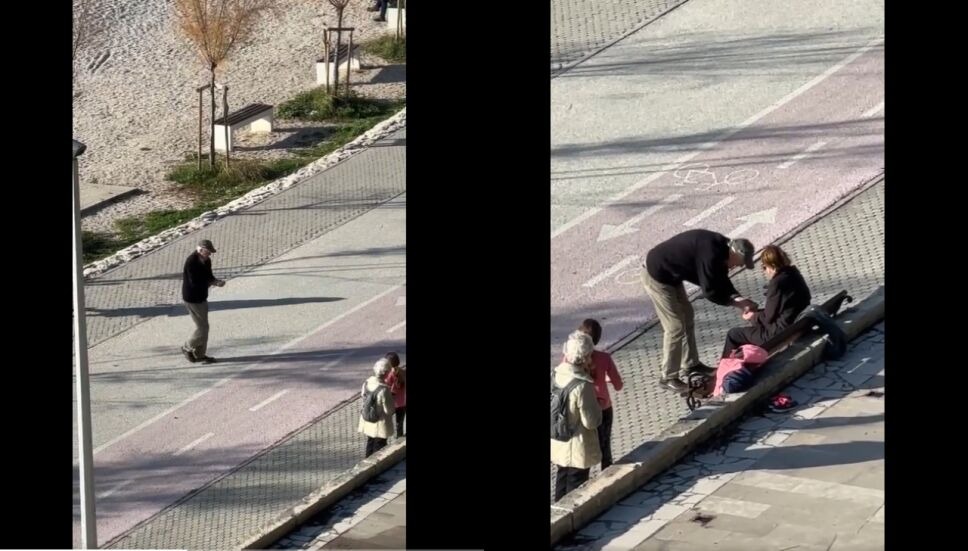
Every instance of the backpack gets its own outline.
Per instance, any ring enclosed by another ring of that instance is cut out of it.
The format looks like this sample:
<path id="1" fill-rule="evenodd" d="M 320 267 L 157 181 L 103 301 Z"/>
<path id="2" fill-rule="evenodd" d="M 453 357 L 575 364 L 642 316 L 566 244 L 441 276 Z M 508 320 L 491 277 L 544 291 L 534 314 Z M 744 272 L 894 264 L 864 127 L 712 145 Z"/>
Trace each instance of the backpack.
<path id="1" fill-rule="evenodd" d="M 716 380 L 713 389 L 713 395 L 718 396 L 724 394 L 743 392 L 747 390 L 753 385 L 755 378 L 755 371 L 769 360 L 769 353 L 764 349 L 755 345 L 745 344 L 731 352 L 730 357 L 721 359 L 717 367 Z"/>
<path id="2" fill-rule="evenodd" d="M 372 392 L 367 390 L 367 384 L 363 383 L 363 401 L 361 411 L 361 415 L 364 421 L 372 423 L 380 421 L 383 417 L 383 413 L 379 405 L 377 398 L 379 387 Z"/>
<path id="3" fill-rule="evenodd" d="M 568 401 L 568 397 L 573 389 L 585 381 L 576 377 L 571 380 L 564 388 L 558 388 L 554 381 L 554 374 L 552 374 L 551 385 L 551 438 L 559 441 L 566 442 L 570 440 L 574 434 L 574 427 L 569 426 L 567 417 Z"/>
<path id="4" fill-rule="evenodd" d="M 823 351 L 824 360 L 836 360 L 843 356 L 846 352 L 848 344 L 848 339 L 846 334 L 829 314 L 817 306 L 811 305 L 801 313 L 798 319 L 809 318 L 819 327 L 819 331 L 824 334 L 827 341 Z"/>

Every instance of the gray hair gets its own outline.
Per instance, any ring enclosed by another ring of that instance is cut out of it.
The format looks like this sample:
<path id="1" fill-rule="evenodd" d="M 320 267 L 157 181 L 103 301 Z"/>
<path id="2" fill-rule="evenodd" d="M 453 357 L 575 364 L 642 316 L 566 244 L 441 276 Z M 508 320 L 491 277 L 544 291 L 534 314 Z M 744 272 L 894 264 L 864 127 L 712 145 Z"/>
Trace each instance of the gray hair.
<path id="1" fill-rule="evenodd" d="M 563 347 L 563 352 L 567 363 L 574 365 L 584 365 L 590 357 L 594 350 L 594 345 L 591 337 L 586 333 L 579 331 L 574 331 L 569 336 Z"/>
<path id="2" fill-rule="evenodd" d="M 385 358 L 380 358 L 382 359 L 376 361 L 373 367 L 374 373 L 378 378 L 382 378 L 390 371 L 391 367 L 389 360 Z"/>

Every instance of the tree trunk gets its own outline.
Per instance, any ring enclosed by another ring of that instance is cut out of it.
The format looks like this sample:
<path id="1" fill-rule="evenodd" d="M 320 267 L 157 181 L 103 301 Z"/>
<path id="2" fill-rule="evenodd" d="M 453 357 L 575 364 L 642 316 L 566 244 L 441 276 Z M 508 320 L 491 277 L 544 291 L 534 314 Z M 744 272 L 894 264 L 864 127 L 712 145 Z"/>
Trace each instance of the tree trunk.
<path id="1" fill-rule="evenodd" d="M 227 169 L 230 165 L 230 152 L 231 148 L 230 137 L 230 129 L 227 124 L 223 126 L 224 130 L 224 135 L 226 147 L 225 158 L 225 165 Z M 227 96 L 228 86 L 223 87 L 222 109 L 223 117 L 228 121 L 229 111 Z"/>
<path id="2" fill-rule="evenodd" d="M 340 49 L 341 41 L 343 9 L 338 9 L 337 16 L 338 14 L 337 35 L 335 54 L 334 53 L 336 62 L 334 73 L 334 80 L 333 93 L 334 97 L 339 97 L 339 83 L 340 61 L 339 53 Z"/>
<path id="3" fill-rule="evenodd" d="M 215 166 L 215 110 L 216 106 L 215 99 L 215 73 L 216 65 L 212 63 L 210 70 L 210 116 L 210 168 L 214 170 Z"/>
<path id="4" fill-rule="evenodd" d="M 202 96 L 203 90 L 198 90 L 198 136 L 197 159 L 196 167 L 199 172 L 201 171 L 202 139 L 203 117 L 203 98 Z"/>

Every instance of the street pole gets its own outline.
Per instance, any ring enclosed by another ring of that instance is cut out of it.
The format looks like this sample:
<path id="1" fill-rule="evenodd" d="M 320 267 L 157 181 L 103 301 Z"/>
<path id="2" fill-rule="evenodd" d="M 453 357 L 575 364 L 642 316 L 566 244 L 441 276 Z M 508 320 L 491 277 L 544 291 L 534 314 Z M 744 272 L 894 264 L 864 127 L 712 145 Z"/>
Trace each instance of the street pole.
<path id="1" fill-rule="evenodd" d="M 76 382 L 79 455 L 82 549 L 96 549 L 97 545 L 93 475 L 93 458 L 91 428 L 90 399 L 84 291 L 83 286 L 83 264 L 78 165 L 77 158 L 85 152 L 87 146 L 73 139 L 73 235 L 74 243 L 72 256 L 74 265 L 73 282 L 74 338 L 74 352 L 76 368 Z"/>

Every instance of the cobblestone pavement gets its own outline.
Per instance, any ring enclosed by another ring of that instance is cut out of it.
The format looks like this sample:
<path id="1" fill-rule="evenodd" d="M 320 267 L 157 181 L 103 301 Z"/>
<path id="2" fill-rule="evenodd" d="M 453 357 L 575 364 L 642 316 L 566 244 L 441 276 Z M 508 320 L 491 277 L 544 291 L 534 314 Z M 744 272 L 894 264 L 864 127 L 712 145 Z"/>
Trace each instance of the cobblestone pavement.
<path id="1" fill-rule="evenodd" d="M 551 76 L 558 74 L 564 66 L 572 63 L 652 21 L 672 9 L 688 0 L 598 0 L 594 1 L 580 0 L 552 0 L 551 5 Z"/>
<path id="2" fill-rule="evenodd" d="M 884 548 L 884 321 L 854 341 L 843 359 L 821 363 L 784 390 L 800 405 L 787 413 L 756 412 L 748 416 L 738 427 L 691 455 L 661 476 L 625 498 L 556 548 L 560 551 L 583 551 L 619 549 L 686 551 L 711 550 L 879 550 Z"/>

